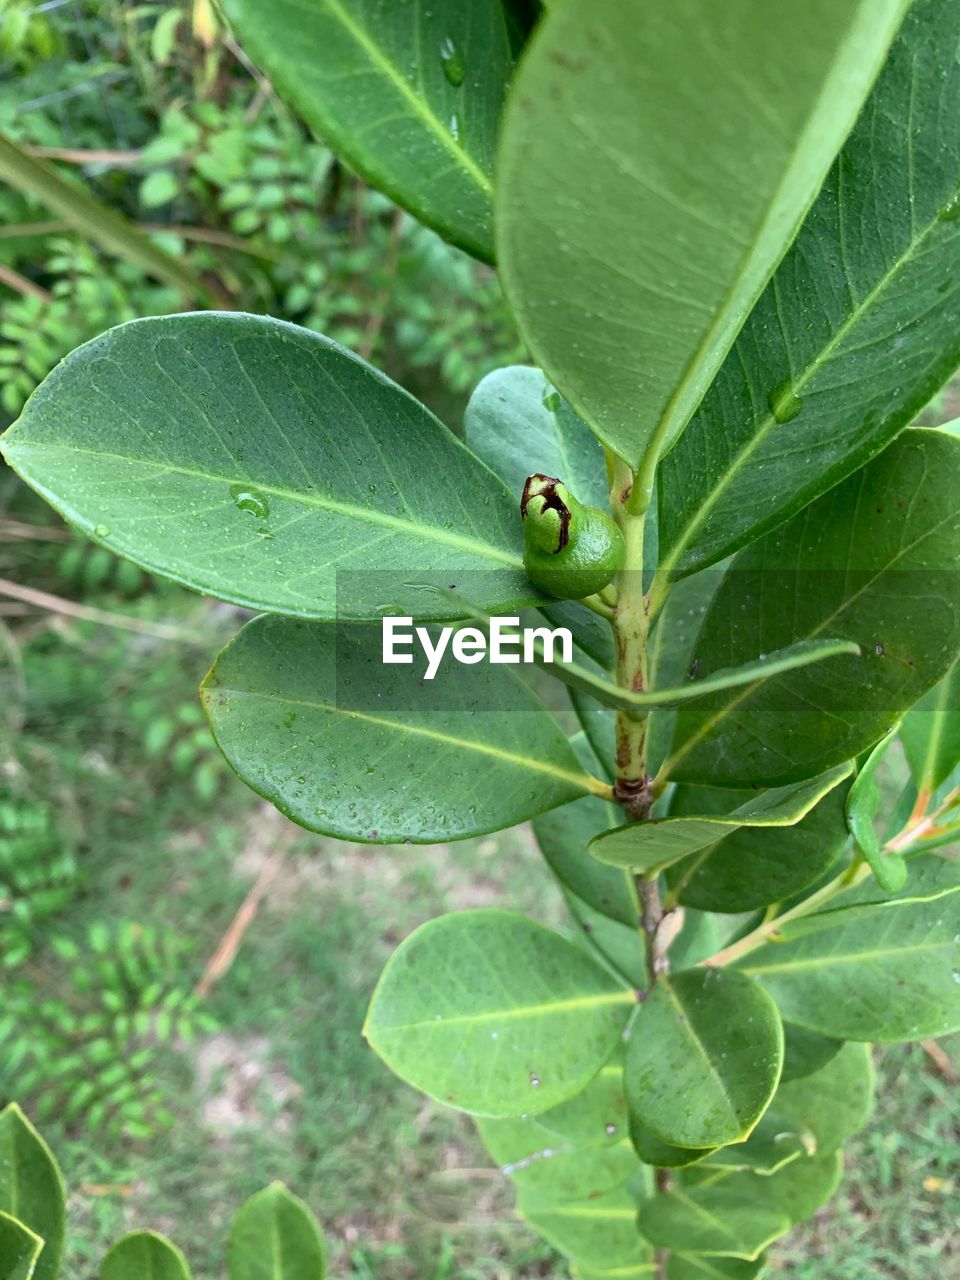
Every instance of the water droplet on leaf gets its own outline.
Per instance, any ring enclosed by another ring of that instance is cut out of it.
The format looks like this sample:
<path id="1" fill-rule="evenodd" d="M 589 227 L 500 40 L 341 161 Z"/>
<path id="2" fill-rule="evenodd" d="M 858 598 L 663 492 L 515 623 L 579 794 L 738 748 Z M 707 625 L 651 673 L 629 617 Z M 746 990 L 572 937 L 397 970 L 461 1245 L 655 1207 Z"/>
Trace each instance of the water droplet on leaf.
<path id="1" fill-rule="evenodd" d="M 231 485 L 230 494 L 234 503 L 239 510 L 249 512 L 259 519 L 266 519 L 269 515 L 269 504 L 267 498 L 260 492 L 254 488 L 239 483 Z"/>
<path id="2" fill-rule="evenodd" d="M 795 393 L 792 382 L 788 379 L 782 382 L 769 393 L 768 400 L 769 406 L 777 423 L 782 424 L 790 422 L 798 416 L 802 410 L 803 402 Z"/>
<path id="3" fill-rule="evenodd" d="M 441 41 L 439 53 L 441 63 L 445 77 L 453 87 L 458 88 L 463 83 L 466 73 L 466 63 L 462 52 L 452 38 L 448 36 Z"/>

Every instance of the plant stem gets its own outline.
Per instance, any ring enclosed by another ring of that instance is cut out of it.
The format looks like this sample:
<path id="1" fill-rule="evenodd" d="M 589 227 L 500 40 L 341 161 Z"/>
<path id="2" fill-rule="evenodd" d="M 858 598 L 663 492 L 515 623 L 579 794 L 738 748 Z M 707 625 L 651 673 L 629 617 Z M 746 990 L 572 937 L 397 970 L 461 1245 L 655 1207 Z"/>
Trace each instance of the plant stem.
<path id="1" fill-rule="evenodd" d="M 601 616 L 613 621 L 615 614 L 614 608 L 609 604 L 603 600 L 599 594 L 595 594 L 581 599 L 580 603 Z"/>
<path id="2" fill-rule="evenodd" d="M 856 886 L 869 877 L 871 869 L 864 861 L 851 876 L 848 871 L 843 872 L 828 884 L 796 906 L 780 915 L 764 922 L 746 936 L 700 963 L 707 967 L 723 967 L 736 961 L 767 943 L 786 923 L 813 913 L 833 898 L 843 889 Z"/>

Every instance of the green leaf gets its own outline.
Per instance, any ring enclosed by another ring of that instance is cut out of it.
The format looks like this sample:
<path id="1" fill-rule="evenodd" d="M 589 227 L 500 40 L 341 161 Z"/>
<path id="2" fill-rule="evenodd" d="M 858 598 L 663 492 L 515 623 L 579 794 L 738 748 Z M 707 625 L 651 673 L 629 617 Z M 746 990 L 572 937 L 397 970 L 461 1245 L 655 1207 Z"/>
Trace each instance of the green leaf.
<path id="1" fill-rule="evenodd" d="M 604 866 L 587 854 L 588 843 L 600 832 L 608 830 L 620 820 L 623 811 L 611 801 L 588 797 L 535 817 L 533 824 L 535 836 L 546 861 L 563 888 L 571 891 L 594 910 L 635 930 L 639 916 L 639 906 L 632 876 L 620 869 Z"/>
<path id="2" fill-rule="evenodd" d="M 787 1082 L 802 1079 L 817 1072 L 826 1065 L 843 1047 L 842 1041 L 807 1031 L 790 1023 L 784 1023 L 785 1045 L 784 1063 L 781 1078 L 781 1086 Z"/>
<path id="3" fill-rule="evenodd" d="M 655 1276 L 652 1250 L 637 1232 L 637 1202 L 626 1185 L 591 1200 L 556 1203 L 542 1200 L 527 1191 L 519 1193 L 517 1204 L 518 1213 L 559 1251 L 593 1271 L 617 1273 L 622 1268 L 628 1277 L 647 1267 L 651 1276 Z"/>
<path id="4" fill-rule="evenodd" d="M 326 1273 L 326 1252 L 323 1234 L 308 1206 L 289 1192 L 283 1184 L 275 1182 L 249 1199 L 237 1214 L 231 1229 L 228 1247 L 228 1267 L 230 1280 L 322 1280 Z"/>
<path id="5" fill-rule="evenodd" d="M 540 1114 L 577 1093 L 597 1074 L 619 1041 L 636 998 L 581 949 L 553 931 L 513 913 L 496 910 L 475 910 L 442 917 L 420 927 L 393 953 L 374 992 L 364 1032 L 372 1047 L 399 1077 L 441 1102 L 480 1115 L 507 1116 Z"/>
<path id="6" fill-rule="evenodd" d="M 30 1280 L 36 1274 L 35 1269 L 44 1244 L 42 1239 L 16 1218 L 0 1210 L 0 1275 L 5 1280 Z"/>
<path id="7" fill-rule="evenodd" d="M 900 728 L 900 735 L 911 772 L 919 793 L 933 794 L 949 777 L 960 764 L 960 664 L 958 664 L 906 714 Z"/>
<path id="8" fill-rule="evenodd" d="M 546 665 L 546 671 L 579 692 L 588 694 L 603 705 L 627 711 L 644 712 L 652 709 L 681 706 L 718 692 L 749 686 L 755 687 L 780 674 L 804 668 L 842 654 L 853 655 L 860 654 L 856 644 L 842 640 L 819 640 L 812 643 L 802 642 L 742 663 L 735 667 L 718 671 L 702 679 L 692 679 L 680 686 L 636 691 L 622 688 L 584 664 L 555 662 Z"/>
<path id="9" fill-rule="evenodd" d="M 517 1187 L 528 1189 L 544 1200 L 561 1201 L 592 1199 L 627 1181 L 639 1167 L 630 1139 L 626 1103 L 623 1093 L 623 1070 L 620 1064 L 609 1064 L 578 1094 L 558 1106 L 533 1117 L 477 1120 L 478 1131 L 490 1154 Z"/>
<path id="10" fill-rule="evenodd" d="M 849 838 L 843 815 L 847 788 L 846 781 L 835 787 L 793 826 L 772 828 L 745 826 L 668 869 L 671 901 L 713 912 L 739 913 L 784 900 L 816 882 L 838 860 Z M 756 798 L 756 793 L 681 785 L 676 788 L 670 810 L 672 815 L 684 815 L 690 812 L 728 812 Z"/>
<path id="11" fill-rule="evenodd" d="M 596 911 L 571 891 L 561 886 L 565 902 L 580 931 L 578 940 L 587 951 L 594 955 L 622 981 L 639 990 L 647 985 L 647 966 L 645 944 L 637 924 L 628 925 Z"/>
<path id="12" fill-rule="evenodd" d="M 877 832 L 876 823 L 882 800 L 877 778 L 877 770 L 897 736 L 896 728 L 875 747 L 861 768 L 847 798 L 846 813 L 850 831 L 882 888 L 889 893 L 897 893 L 904 887 L 908 874 L 907 864 L 901 855 L 885 847 Z"/>
<path id="13" fill-rule="evenodd" d="M 644 1125 L 635 1112 L 631 1110 L 630 1119 L 630 1132 L 635 1151 L 643 1163 L 652 1167 L 674 1169 L 688 1166 L 704 1160 L 715 1149 L 710 1147 L 704 1148 L 681 1147 L 663 1141 Z"/>
<path id="14" fill-rule="evenodd" d="M 744 829 L 791 827 L 811 812 L 818 803 L 849 776 L 852 766 L 842 765 L 811 781 L 777 788 L 754 795 L 729 813 L 708 813 L 701 816 L 671 817 L 623 826 L 599 835 L 590 842 L 589 852 L 601 862 L 650 875 L 700 850 L 713 848 L 726 834 Z"/>
<path id="15" fill-rule="evenodd" d="M 431 685 L 423 683 L 412 667 L 383 666 L 379 634 L 372 628 L 311 623 L 263 616 L 249 623 L 221 653 L 202 685 L 202 696 L 218 745 L 242 779 L 302 826 L 341 838 L 384 843 L 457 839 L 509 826 L 584 794 L 608 792 L 607 786 L 584 773 L 558 724 L 531 691 L 505 667 L 488 664 L 467 667 L 453 661 L 441 667 Z"/>
<path id="16" fill-rule="evenodd" d="M 322 140 L 329 142 L 362 176 L 443 235 L 484 260 L 493 259 L 492 197 L 494 160 L 501 105 L 523 37 L 499 0 L 420 0 L 385 7 L 366 0 L 276 0 L 267 9 L 256 0 L 227 0 L 223 8 L 248 52 L 257 60 L 278 90 Z"/>
<path id="17" fill-rule="evenodd" d="M 794 520 L 737 555 L 711 604 L 695 649 L 706 673 L 788 644 L 828 634 L 858 643 L 862 656 L 837 657 L 732 693 L 703 698 L 678 713 L 673 750 L 663 770 L 676 780 L 725 785 L 780 786 L 815 775 L 856 756 L 884 736 L 903 713 L 951 668 L 960 650 L 960 578 L 954 567 L 960 557 L 960 522 L 956 517 L 956 494 L 960 485 L 960 440 L 928 430 L 910 430 L 861 471 L 815 503 Z"/>
<path id="18" fill-rule="evenodd" d="M 756 983 L 730 979 L 734 971 L 695 969 L 660 977 L 642 1006 L 630 1035 L 625 1072 L 626 1093 L 632 1114 L 658 1138 L 674 1146 L 704 1148 L 741 1140 L 749 1135 L 771 1100 L 777 1086 L 783 1059 L 783 1029 L 774 1003 Z M 718 983 L 716 973 L 725 975 Z"/>
<path id="19" fill-rule="evenodd" d="M 123 1238 L 112 1247 L 102 1262 L 99 1274 L 101 1280 L 189 1280 L 190 1273 L 186 1260 L 180 1250 L 162 1235 L 146 1231 L 138 1231 Z"/>
<path id="20" fill-rule="evenodd" d="M 788 1217 L 792 1225 L 813 1217 L 821 1207 L 828 1202 L 838 1189 L 843 1173 L 843 1155 L 839 1149 L 831 1153 L 811 1158 L 802 1158 L 786 1166 L 770 1177 L 754 1174 L 738 1174 L 725 1185 L 729 1187 L 743 1179 L 744 1194 L 751 1200 L 759 1198 Z"/>
<path id="21" fill-rule="evenodd" d="M 673 1252 L 668 1260 L 667 1280 L 752 1280 L 759 1275 L 765 1264 L 765 1258 L 761 1257 L 753 1261 L 739 1259 L 696 1256 Z"/>
<path id="22" fill-rule="evenodd" d="M 960 363 L 960 278 L 956 273 L 960 223 L 949 216 L 960 184 L 960 135 L 953 124 L 960 112 L 960 67 L 954 55 L 960 36 L 960 14 L 952 0 L 914 0 L 875 88 L 794 243 L 755 308 L 698 413 L 660 469 L 661 565 L 665 572 L 685 572 L 715 562 L 783 521 L 865 463 L 907 425 Z"/>
<path id="23" fill-rule="evenodd" d="M 823 911 L 783 924 L 776 939 L 743 957 L 737 966 L 763 984 L 774 998 L 784 1018 L 814 1032 L 837 1038 L 888 1043 L 942 1036 L 960 1028 L 960 865 L 933 853 L 910 863 L 909 883 L 897 897 L 885 898 L 872 881 L 833 899 Z"/>
<path id="24" fill-rule="evenodd" d="M 757 23 L 753 0 L 682 0 L 666 6 L 607 0 L 581 0 L 552 8 L 521 64 L 506 113 L 498 168 L 497 231 L 503 278 L 522 333 L 541 367 L 606 444 L 635 466 L 652 438 L 667 445 L 683 430 L 809 205 L 862 105 L 905 9 L 904 0 L 782 0 L 775 24 Z"/>
<path id="25" fill-rule="evenodd" d="M 771 1174 L 800 1157 L 829 1156 L 865 1124 L 873 1108 L 875 1080 L 870 1046 L 850 1041 L 818 1070 L 799 1079 L 781 1080 L 770 1105 L 745 1143 L 727 1146 L 710 1155 L 701 1166 L 703 1170 L 721 1168 Z"/>
<path id="26" fill-rule="evenodd" d="M 252 608 L 300 616 L 372 619 L 384 613 L 432 618 L 448 616 L 450 601 L 422 583 L 465 586 L 475 603 L 491 612 L 538 601 L 522 570 L 522 533 L 515 501 L 497 478 L 417 401 L 351 353 L 313 332 L 262 316 L 200 313 L 142 320 L 118 327 L 74 351 L 43 383 L 4 439 L 6 460 L 66 518 L 112 550 L 185 585 Z"/>
<path id="27" fill-rule="evenodd" d="M 43 1247 L 32 1275 L 33 1280 L 54 1280 L 58 1274 L 64 1236 L 66 1191 L 59 1169 L 49 1148 L 15 1103 L 0 1111 L 0 1212 L 11 1215 L 43 1241 Z"/>
<path id="28" fill-rule="evenodd" d="M 0 134 L 0 180 L 32 199 L 38 201 L 82 235 L 107 252 L 139 268 L 152 277 L 178 289 L 185 299 L 206 303 L 212 300 L 211 290 L 182 261 L 159 248 L 130 221 L 112 207 L 97 200 L 82 184 L 66 181 L 51 163 L 30 155 L 5 135 Z"/>
<path id="29" fill-rule="evenodd" d="M 775 1206 L 746 1200 L 740 1190 L 729 1191 L 724 1180 L 714 1185 L 678 1188 L 640 1202 L 638 1219 L 641 1232 L 654 1246 L 712 1257 L 729 1257 L 753 1260 L 759 1257 L 769 1244 L 787 1232 L 791 1224 L 789 1217 Z"/>
<path id="30" fill-rule="evenodd" d="M 641 1261 L 620 1267 L 596 1269 L 591 1267 L 574 1267 L 572 1273 L 576 1280 L 655 1280 L 658 1268 L 655 1261 Z"/>
<path id="31" fill-rule="evenodd" d="M 464 423 L 466 444 L 501 478 L 519 503 L 525 482 L 531 474 L 540 473 L 559 478 L 582 503 L 607 508 L 609 502 L 603 452 L 594 435 L 540 371 L 527 366 L 510 366 L 493 371 L 478 384 L 467 406 Z"/>

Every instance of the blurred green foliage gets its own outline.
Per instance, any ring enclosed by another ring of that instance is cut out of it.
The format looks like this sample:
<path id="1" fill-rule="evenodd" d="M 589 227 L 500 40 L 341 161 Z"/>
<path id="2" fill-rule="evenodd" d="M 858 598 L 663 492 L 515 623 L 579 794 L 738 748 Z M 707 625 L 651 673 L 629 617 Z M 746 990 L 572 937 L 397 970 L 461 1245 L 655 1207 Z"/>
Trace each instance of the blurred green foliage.
<path id="1" fill-rule="evenodd" d="M 0 130 L 56 162 L 64 174 L 152 232 L 162 246 L 219 287 L 234 309 L 268 313 L 317 329 L 349 346 L 422 395 L 449 421 L 457 421 L 466 393 L 489 369 L 524 357 L 495 274 L 451 247 L 358 181 L 290 116 L 222 28 L 194 31 L 188 5 L 67 0 L 55 7 L 5 0 L 0 9 Z M 0 263 L 24 279 L 25 286 L 0 279 L 0 417 L 14 418 L 35 384 L 73 347 L 125 319 L 179 309 L 177 293 L 83 243 L 34 202 L 0 186 Z"/>

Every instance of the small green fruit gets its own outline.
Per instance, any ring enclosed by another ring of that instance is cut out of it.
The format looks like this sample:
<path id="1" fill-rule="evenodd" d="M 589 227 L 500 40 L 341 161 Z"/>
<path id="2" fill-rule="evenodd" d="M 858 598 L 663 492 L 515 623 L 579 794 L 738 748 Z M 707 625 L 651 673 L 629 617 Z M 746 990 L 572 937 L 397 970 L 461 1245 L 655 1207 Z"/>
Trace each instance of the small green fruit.
<path id="1" fill-rule="evenodd" d="M 561 599 L 580 599 L 596 593 L 608 585 L 623 566 L 625 549 L 622 533 L 610 515 L 602 509 L 581 504 L 558 479 L 535 473 L 526 480 L 521 501 L 521 514 L 524 525 L 524 563 L 529 579 L 543 592 Z"/>

